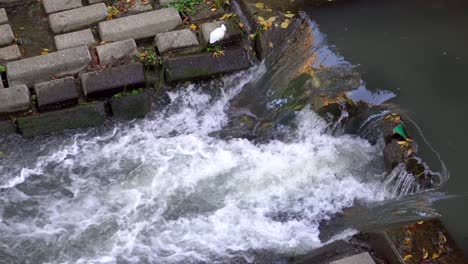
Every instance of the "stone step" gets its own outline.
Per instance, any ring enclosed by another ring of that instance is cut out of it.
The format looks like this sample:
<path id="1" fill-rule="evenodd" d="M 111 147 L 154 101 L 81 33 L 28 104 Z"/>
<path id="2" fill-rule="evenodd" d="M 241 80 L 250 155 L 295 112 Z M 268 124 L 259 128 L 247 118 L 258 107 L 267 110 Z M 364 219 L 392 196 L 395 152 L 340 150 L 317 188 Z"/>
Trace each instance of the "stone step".
<path id="1" fill-rule="evenodd" d="M 99 31 L 102 41 L 117 41 L 131 38 L 136 40 L 155 36 L 156 34 L 173 30 L 178 26 L 182 24 L 182 21 L 179 12 L 174 8 L 166 8 L 162 9 L 125 17 L 99 23 Z"/>
<path id="2" fill-rule="evenodd" d="M 133 63 L 121 66 L 88 73 L 81 74 L 80 77 L 84 94 L 88 98 L 96 98 L 107 97 L 119 92 L 126 90 L 130 90 L 134 88 L 140 88 L 145 86 L 144 66 L 140 63 Z"/>
<path id="3" fill-rule="evenodd" d="M 109 65 L 123 58 L 133 56 L 137 54 L 137 47 L 135 41 L 132 39 L 128 39 L 126 40 L 118 41 L 116 42 L 98 46 L 96 48 L 99 59 L 99 63 L 102 65 Z"/>
<path id="4" fill-rule="evenodd" d="M 111 98 L 110 103 L 111 109 L 113 116 L 119 119 L 126 119 L 128 120 L 138 118 L 143 118 L 151 109 L 151 103 L 149 95 L 145 92 L 135 95 L 129 95 L 119 98 Z"/>
<path id="5" fill-rule="evenodd" d="M 40 135 L 44 135 L 52 133 L 61 132 L 66 129 L 71 129 L 92 127 L 101 125 L 105 121 L 106 115 L 104 104 L 103 102 L 96 102 L 62 110 L 44 113 L 37 115 L 18 118 L 17 123 L 19 129 L 22 135 L 26 137 L 32 137 Z"/>
<path id="6" fill-rule="evenodd" d="M 8 45 L 13 42 L 13 41 L 15 38 L 12 30 L 10 25 L 8 24 L 3 24 L 5 25 L 0 25 L 0 46 Z"/>
<path id="7" fill-rule="evenodd" d="M 142 0 L 135 0 L 134 5 L 128 8 L 128 13 L 131 14 L 136 14 L 153 10 L 153 8 L 151 4 L 151 2 L 149 2 L 146 4 L 143 3 Z"/>
<path id="8" fill-rule="evenodd" d="M 82 3 L 81 0 L 43 0 L 43 4 L 45 12 L 49 14 L 61 11 L 82 7 Z"/>
<path id="9" fill-rule="evenodd" d="M 189 15 L 190 23 L 195 24 L 204 22 L 211 21 L 221 18 L 225 13 L 225 12 L 224 8 L 218 8 L 215 10 L 213 12 L 211 6 L 205 3 L 201 4 L 196 6 L 195 8 L 195 12 L 192 14 L 187 14 Z"/>
<path id="10" fill-rule="evenodd" d="M 78 103 L 79 96 L 76 88 L 75 79 L 72 77 L 66 77 L 64 78 L 50 81 L 36 84 L 34 86 L 34 91 L 37 97 L 37 108 L 41 111 L 52 109 L 57 109 L 66 106 L 74 105 Z"/>
<path id="11" fill-rule="evenodd" d="M 17 112 L 26 110 L 30 108 L 30 96 L 29 89 L 24 85 L 19 85 L 7 88 L 0 89 L 0 114 L 4 114 Z"/>
<path id="12" fill-rule="evenodd" d="M 213 22 L 205 23 L 201 25 L 200 29 L 201 29 L 202 36 L 206 44 L 207 43 L 208 45 L 209 41 L 211 32 L 222 25 L 223 23 L 226 27 L 226 31 L 224 36 L 223 39 L 218 42 L 214 43 L 213 45 L 229 43 L 239 41 L 242 39 L 242 33 L 238 25 L 236 25 L 229 21 L 215 21 Z"/>
<path id="13" fill-rule="evenodd" d="M 16 44 L 14 45 L 9 46 L 2 48 L 0 48 L 0 62 L 5 61 L 9 61 L 16 60 L 20 58 L 21 58 L 21 53 L 19 48 Z"/>
<path id="14" fill-rule="evenodd" d="M 1 8 L 0 11 L 0 24 L 4 24 L 8 23 L 8 18 L 5 8 Z"/>
<path id="15" fill-rule="evenodd" d="M 107 9 L 105 3 L 99 3 L 93 5 L 87 6 L 65 11 L 60 12 L 49 15 L 49 21 L 50 27 L 55 34 L 63 33 L 83 28 L 91 25 L 103 20 L 107 17 Z"/>
<path id="16" fill-rule="evenodd" d="M 374 260 L 373 259 L 368 252 L 364 252 L 359 254 L 348 257 L 338 260 L 329 263 L 332 264 L 375 264 Z"/>
<path id="17" fill-rule="evenodd" d="M 204 78 L 219 74 L 223 74 L 246 69 L 252 65 L 248 53 L 242 47 L 238 47 L 224 50 L 224 55 L 220 55 L 219 57 L 215 57 L 213 53 L 203 53 L 172 57 L 165 58 L 165 77 L 168 82 L 197 79 Z"/>
<path id="18" fill-rule="evenodd" d="M 57 50 L 62 50 L 80 46 L 92 44 L 96 42 L 96 41 L 91 30 L 89 29 L 79 31 L 65 34 L 55 36 L 54 39 Z"/>
<path id="19" fill-rule="evenodd" d="M 7 77 L 10 85 L 15 85 L 24 84 L 31 88 L 36 83 L 47 81 L 57 77 L 76 74 L 82 70 L 88 67 L 92 60 L 88 48 L 84 46 L 55 52 L 43 55 L 24 59 L 7 63 Z"/>
<path id="20" fill-rule="evenodd" d="M 195 33 L 188 29 L 181 30 L 173 31 L 162 33 L 157 34 L 155 38 L 155 43 L 160 54 L 163 54 L 169 51 L 178 50 L 186 48 L 191 48 L 199 46 L 199 42 Z"/>

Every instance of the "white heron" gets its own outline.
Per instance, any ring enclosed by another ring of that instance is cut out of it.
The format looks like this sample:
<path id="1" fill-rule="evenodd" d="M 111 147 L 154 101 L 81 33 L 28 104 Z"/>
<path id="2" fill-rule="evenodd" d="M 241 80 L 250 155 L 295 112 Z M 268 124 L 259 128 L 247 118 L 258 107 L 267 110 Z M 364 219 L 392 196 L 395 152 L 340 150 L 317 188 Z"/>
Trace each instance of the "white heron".
<path id="1" fill-rule="evenodd" d="M 221 26 L 213 30 L 210 34 L 210 38 L 209 40 L 210 44 L 212 44 L 219 41 L 223 39 L 226 31 L 226 28 L 224 24 L 221 24 Z"/>

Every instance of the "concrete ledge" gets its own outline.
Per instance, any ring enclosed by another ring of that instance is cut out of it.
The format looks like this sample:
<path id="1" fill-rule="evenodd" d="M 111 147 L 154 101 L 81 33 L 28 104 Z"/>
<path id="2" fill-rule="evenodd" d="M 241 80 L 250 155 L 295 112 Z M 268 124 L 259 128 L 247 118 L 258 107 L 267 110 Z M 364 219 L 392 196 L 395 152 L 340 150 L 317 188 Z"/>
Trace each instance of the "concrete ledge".
<path id="1" fill-rule="evenodd" d="M 54 77 L 60 77 L 75 74 L 86 68 L 91 62 L 91 56 L 87 47 L 85 45 L 80 47 L 74 48 L 25 59 L 6 63 L 7 75 L 10 85 L 15 85 L 24 84 L 31 88 L 36 83 L 48 81 Z"/>
<path id="2" fill-rule="evenodd" d="M 157 34 L 155 38 L 155 42 L 158 50 L 161 55 L 169 51 L 187 48 L 195 47 L 199 45 L 199 43 L 196 34 L 190 30 L 186 29 L 182 29 L 184 30 L 180 30 Z"/>
<path id="3" fill-rule="evenodd" d="M 223 24 L 226 26 L 226 31 L 223 39 L 215 43 L 216 44 L 220 44 L 232 42 L 239 41 L 242 39 L 242 33 L 238 26 L 228 21 L 215 21 L 213 22 L 205 23 L 201 25 L 201 30 L 203 38 L 205 42 L 205 43 L 209 43 L 210 35 L 212 31 L 219 27 Z"/>
<path id="4" fill-rule="evenodd" d="M 196 79 L 209 77 L 213 75 L 228 73 L 249 68 L 251 64 L 248 54 L 243 48 L 237 47 L 239 48 L 228 49 L 224 51 L 224 55 L 222 55 L 217 58 L 213 56 L 213 53 L 202 53 L 169 58 L 166 58 L 165 63 L 165 75 L 168 82 Z"/>
<path id="5" fill-rule="evenodd" d="M 10 61 L 15 60 L 21 58 L 21 54 L 18 46 L 16 44 L 14 45 L 9 46 L 2 48 L 0 48 L 0 62 L 3 61 Z"/>
<path id="6" fill-rule="evenodd" d="M 30 95 L 29 90 L 26 86 L 22 85 L 18 85 L 13 87 L 8 88 L 0 89 L 0 114 L 12 113 L 29 109 L 30 107 Z"/>
<path id="7" fill-rule="evenodd" d="M 99 59 L 99 63 L 103 65 L 108 65 L 113 63 L 120 59 L 132 56 L 137 54 L 137 47 L 135 41 L 132 39 L 124 40 L 104 45 L 98 46 L 96 48 Z"/>
<path id="8" fill-rule="evenodd" d="M 139 13 L 146 12 L 153 10 L 153 8 L 150 2 L 146 4 L 144 4 L 143 5 L 142 0 L 135 0 L 134 5 L 129 8 L 128 11 L 129 14 L 135 14 Z"/>
<path id="9" fill-rule="evenodd" d="M 37 105 L 39 110 L 44 110 L 58 108 L 65 106 L 73 105 L 78 103 L 79 96 L 76 90 L 75 79 L 72 77 L 67 77 L 65 78 L 59 79 L 41 83 L 34 85 L 34 90 L 37 96 Z"/>
<path id="10" fill-rule="evenodd" d="M 3 8 L 1 8 L 0 11 L 0 24 L 4 24 L 8 22 L 8 17 L 5 9 Z"/>
<path id="11" fill-rule="evenodd" d="M 329 263 L 332 264 L 375 264 L 374 260 L 372 258 L 369 253 L 365 252 L 338 260 Z"/>
<path id="12" fill-rule="evenodd" d="M 151 109 L 151 103 L 149 95 L 144 92 L 136 95 L 128 95 L 121 98 L 113 98 L 110 100 L 110 104 L 113 116 L 119 119 L 127 119 L 143 118 Z"/>
<path id="13" fill-rule="evenodd" d="M 85 45 L 88 45 L 96 42 L 96 41 L 90 29 L 86 29 L 80 31 L 64 34 L 55 36 L 54 39 L 57 50 L 62 50 Z"/>
<path id="14" fill-rule="evenodd" d="M 14 35 L 10 25 L 8 24 L 3 24 L 5 25 L 0 25 L 0 46 L 8 45 L 8 44 L 12 43 L 14 39 Z"/>
<path id="15" fill-rule="evenodd" d="M 71 31 L 85 27 L 96 23 L 103 20 L 107 17 L 107 9 L 105 3 L 101 3 L 92 5 L 52 14 L 49 17 L 49 21 L 50 27 L 54 33 L 62 33 Z"/>
<path id="16" fill-rule="evenodd" d="M 204 22 L 208 21 L 212 21 L 218 19 L 223 16 L 225 12 L 224 8 L 218 8 L 214 11 L 211 10 L 211 6 L 205 3 L 202 3 L 195 7 L 195 12 L 192 14 L 187 14 L 189 15 L 190 23 L 194 23 L 195 24 Z"/>
<path id="17" fill-rule="evenodd" d="M 82 7 L 82 3 L 81 0 L 43 0 L 43 4 L 45 12 L 48 14 L 55 13 L 55 12 L 67 10 L 79 7 Z"/>
<path id="18" fill-rule="evenodd" d="M 139 63 L 134 63 L 121 66 L 98 71 L 81 74 L 80 77 L 84 94 L 88 98 L 98 98 L 110 96 L 118 92 L 135 88 L 142 88 L 145 84 L 144 66 Z"/>
<path id="19" fill-rule="evenodd" d="M 17 120 L 18 127 L 22 135 L 26 137 L 31 137 L 48 134 L 50 133 L 61 132 L 66 129 L 86 128 L 100 125 L 105 121 L 106 115 L 103 102 L 82 105 L 72 108 L 51 112 L 43 113 L 39 115 L 23 117 Z"/>
<path id="20" fill-rule="evenodd" d="M 131 38 L 136 40 L 155 36 L 156 34 L 169 31 L 174 29 L 178 26 L 182 24 L 182 21 L 178 11 L 173 8 L 165 8 L 162 9 L 121 18 L 107 21 L 99 23 L 99 31 L 102 41 L 114 41 L 123 40 Z"/>

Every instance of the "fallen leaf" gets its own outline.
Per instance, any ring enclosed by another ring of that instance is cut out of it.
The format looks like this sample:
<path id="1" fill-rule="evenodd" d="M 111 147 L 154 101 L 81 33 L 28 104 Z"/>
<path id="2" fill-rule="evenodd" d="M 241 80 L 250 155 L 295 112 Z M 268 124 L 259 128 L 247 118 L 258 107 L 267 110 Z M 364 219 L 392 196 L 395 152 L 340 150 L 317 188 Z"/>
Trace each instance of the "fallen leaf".
<path id="1" fill-rule="evenodd" d="M 196 26 L 198 25 L 192 24 L 188 27 L 193 30 L 197 30 L 198 27 Z"/>
<path id="2" fill-rule="evenodd" d="M 436 259 L 440 257 L 439 256 L 435 251 L 432 256 L 432 259 Z"/>
<path id="3" fill-rule="evenodd" d="M 46 48 L 41 49 L 46 52 L 49 52 L 50 50 Z"/>
<path id="4" fill-rule="evenodd" d="M 221 20 L 226 20 L 230 18 L 235 14 L 232 13 L 226 13 L 228 14 L 224 14 L 220 19 Z"/>
<path id="5" fill-rule="evenodd" d="M 290 22 L 290 21 L 291 20 L 287 19 L 282 23 L 281 24 L 281 28 L 285 29 L 289 26 Z"/>
<path id="6" fill-rule="evenodd" d="M 238 24 L 241 29 L 244 27 L 244 24 L 240 22 Z"/>
<path id="7" fill-rule="evenodd" d="M 424 223 L 424 222 L 425 221 L 423 221 L 416 222 L 420 225 Z"/>
<path id="8" fill-rule="evenodd" d="M 211 8 L 211 12 L 214 12 L 218 9 L 215 8 Z"/>
<path id="9" fill-rule="evenodd" d="M 267 12 L 270 12 L 270 14 L 273 10 L 270 8 L 264 10 Z"/>
<path id="10" fill-rule="evenodd" d="M 291 18 L 295 16 L 296 15 L 291 13 L 287 13 L 282 15 L 286 16 L 284 17 Z"/>
<path id="11" fill-rule="evenodd" d="M 409 244 L 411 241 L 411 239 L 409 238 L 405 238 L 405 244 Z"/>
<path id="12" fill-rule="evenodd" d="M 428 251 L 424 248 L 423 249 L 423 259 L 427 259 L 429 255 Z"/>
<path id="13" fill-rule="evenodd" d="M 269 47 L 271 48 L 275 47 L 274 46 L 272 42 L 269 42 Z"/>
<path id="14" fill-rule="evenodd" d="M 272 23 L 276 20 L 276 16 L 272 16 L 274 17 L 270 17 L 267 21 L 267 22 Z"/>
<path id="15" fill-rule="evenodd" d="M 255 4 L 255 7 L 258 9 L 263 9 L 264 7 L 264 3 L 259 2 Z"/>
<path id="16" fill-rule="evenodd" d="M 405 261 L 406 261 L 412 258 L 412 255 L 408 254 L 409 255 L 405 255 L 403 259 Z"/>

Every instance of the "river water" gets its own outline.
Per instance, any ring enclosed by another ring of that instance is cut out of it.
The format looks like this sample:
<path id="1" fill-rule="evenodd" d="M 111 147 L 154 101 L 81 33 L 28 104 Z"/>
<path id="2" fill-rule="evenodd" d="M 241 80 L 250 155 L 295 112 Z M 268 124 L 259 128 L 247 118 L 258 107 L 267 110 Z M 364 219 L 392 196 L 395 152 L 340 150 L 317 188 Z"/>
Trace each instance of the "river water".
<path id="1" fill-rule="evenodd" d="M 372 145 L 359 137 L 334 133 L 326 122 L 310 110 L 301 110 L 293 120 L 297 127 L 285 140 L 256 143 L 243 139 L 221 139 L 211 135 L 227 125 L 229 101 L 249 82 L 257 80 L 266 73 L 264 65 L 260 64 L 247 71 L 224 77 L 222 81 L 200 86 L 189 84 L 171 92 L 169 105 L 150 114 L 146 119 L 129 122 L 109 122 L 101 128 L 73 131 L 60 135 L 23 140 L 18 136 L 0 139 L 0 259 L 5 263 L 250 263 L 285 263 L 286 257 L 301 255 L 333 239 L 348 237 L 361 227 L 394 222 L 396 218 L 430 216 L 431 209 L 424 210 L 418 197 L 401 196 L 390 186 L 384 184 L 386 175 L 382 158 L 382 144 Z M 352 206 L 359 208 L 352 221 L 327 228 L 327 236 L 323 236 L 321 224 Z M 341 63 L 340 58 L 330 60 Z"/>
<path id="2" fill-rule="evenodd" d="M 465 207 L 468 202 L 468 182 L 465 150 L 468 150 L 468 123 L 465 115 L 468 111 L 468 47 L 468 2 L 463 0 L 391 0 L 387 1 L 356 0 L 352 1 L 342 1 L 337 5 L 319 9 L 307 9 L 307 13 L 318 23 L 322 31 L 326 33 L 329 44 L 334 45 L 334 50 L 354 64 L 359 65 L 368 89 L 382 89 L 392 91 L 397 95 L 392 101 L 403 109 L 419 126 L 427 139 L 443 158 L 450 172 L 450 179 L 441 189 L 453 197 L 437 202 L 435 206 L 450 231 L 464 251 L 468 253 L 468 212 Z"/>

